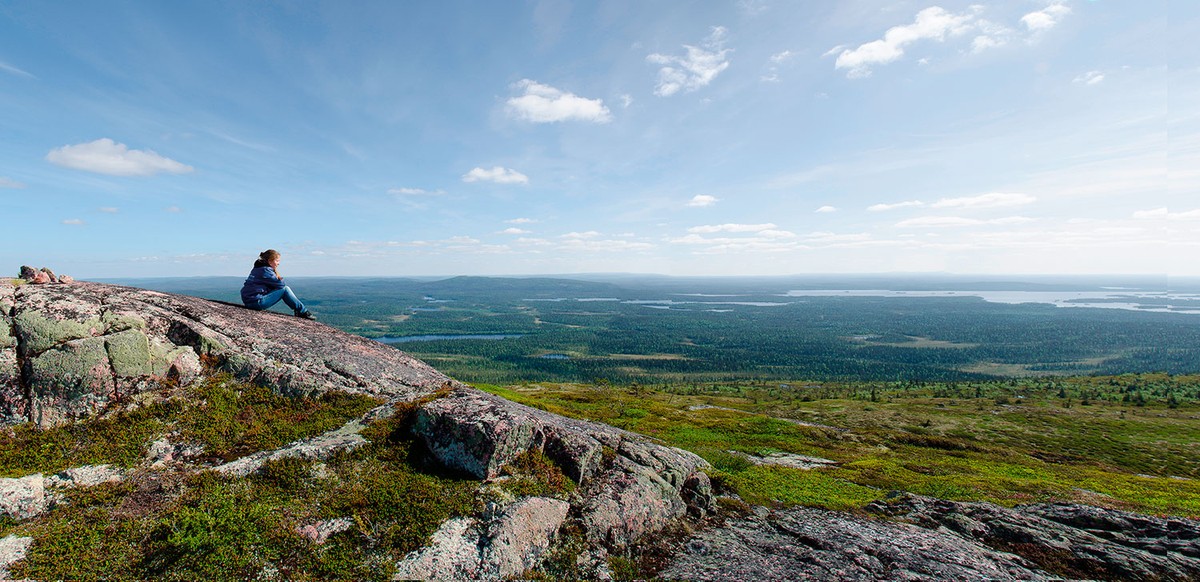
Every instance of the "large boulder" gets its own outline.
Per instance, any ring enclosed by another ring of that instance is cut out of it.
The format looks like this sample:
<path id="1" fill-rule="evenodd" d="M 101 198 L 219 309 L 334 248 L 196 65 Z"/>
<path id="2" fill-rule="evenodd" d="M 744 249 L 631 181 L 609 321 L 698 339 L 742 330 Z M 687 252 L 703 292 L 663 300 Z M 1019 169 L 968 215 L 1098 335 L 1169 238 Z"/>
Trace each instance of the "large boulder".
<path id="1" fill-rule="evenodd" d="M 689 513 L 704 515 L 712 506 L 711 484 L 703 470 L 709 466 L 703 459 L 689 452 L 652 442 L 648 438 L 606 425 L 566 418 L 516 403 L 470 388 L 461 388 L 418 409 L 414 431 L 442 463 L 485 480 L 500 475 L 503 467 L 527 452 L 540 452 L 560 466 L 565 474 L 579 484 L 578 515 L 590 540 L 614 547 L 629 546 L 641 536 L 658 531 Z"/>
<path id="2" fill-rule="evenodd" d="M 96 413 L 114 401 L 166 384 L 188 384 L 202 373 L 202 359 L 247 381 L 259 383 L 286 394 L 312 395 L 334 390 L 378 396 L 390 400 L 412 400 L 458 384 L 427 365 L 398 350 L 361 337 L 341 333 L 319 323 L 272 312 L 259 312 L 220 302 L 113 285 L 80 282 L 69 285 L 14 285 L 0 280 L 0 423 L 31 422 L 48 427 Z"/>

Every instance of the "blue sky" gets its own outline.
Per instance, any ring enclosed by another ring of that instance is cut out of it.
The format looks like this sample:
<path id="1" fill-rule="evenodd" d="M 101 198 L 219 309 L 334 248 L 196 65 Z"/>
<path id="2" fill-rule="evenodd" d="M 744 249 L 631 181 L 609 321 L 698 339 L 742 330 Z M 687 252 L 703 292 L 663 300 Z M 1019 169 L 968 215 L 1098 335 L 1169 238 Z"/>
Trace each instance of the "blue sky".
<path id="1" fill-rule="evenodd" d="M 242 275 L 261 249 L 283 252 L 282 273 L 302 275 L 427 275 L 616 272 L 709 275 L 875 272 L 1200 274 L 1200 71 L 1189 34 L 1200 29 L 1200 5 L 1189 1 L 1025 0 L 998 2 L 827 1 L 605 2 L 0 2 L 0 207 L 9 230 L 0 263 L 45 266 L 80 277 Z"/>

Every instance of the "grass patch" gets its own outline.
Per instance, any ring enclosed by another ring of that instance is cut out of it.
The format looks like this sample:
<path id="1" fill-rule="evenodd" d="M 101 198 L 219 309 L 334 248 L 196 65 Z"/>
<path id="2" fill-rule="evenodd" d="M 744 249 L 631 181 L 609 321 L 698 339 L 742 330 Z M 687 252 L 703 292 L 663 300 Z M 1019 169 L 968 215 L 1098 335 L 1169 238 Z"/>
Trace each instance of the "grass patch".
<path id="1" fill-rule="evenodd" d="M 0 524 L 0 533 L 35 537 L 27 558 L 12 567 L 14 577 L 37 579 L 174 580 L 221 579 L 352 580 L 391 580 L 396 562 L 427 543 L 430 535 L 447 519 L 478 512 L 477 481 L 434 471 L 420 444 L 407 436 L 408 415 L 403 413 L 371 424 L 364 433 L 370 442 L 354 451 L 342 453 L 324 463 L 291 458 L 269 462 L 248 478 L 229 478 L 213 472 L 136 471 L 123 483 L 67 491 L 67 500 L 46 514 L 25 522 Z M 183 407 L 179 413 L 193 413 L 188 426 L 202 425 L 213 414 L 212 423 L 229 427 L 228 450 L 250 450 L 244 443 L 282 442 L 344 423 L 344 419 L 320 409 L 337 407 L 342 399 L 315 399 L 317 403 L 279 403 L 253 387 L 222 382 L 204 386 L 205 400 L 193 408 Z M 355 522 L 353 529 L 333 535 L 324 545 L 315 545 L 297 532 L 300 527 L 343 516 Z M 355 405 L 343 405 L 341 415 L 356 416 L 375 402 L 365 399 Z M 158 419 L 164 426 L 185 421 L 169 415 Z M 241 415 L 226 413 L 243 405 L 250 410 Z M 290 422 L 302 428 L 272 428 Z"/>
<path id="2" fill-rule="evenodd" d="M 1200 516 L 1200 407 L 1159 402 L 1124 403 L 1113 393 L 1192 393 L 1200 388 L 1200 377 L 1155 374 L 1124 377 L 1068 377 L 1041 386 L 1010 382 L 926 386 L 838 383 L 769 383 L 663 385 L 633 389 L 572 384 L 541 384 L 483 388 L 523 403 L 568 416 L 606 422 L 697 453 L 714 466 L 714 478 L 749 501 L 843 508 L 864 505 L 888 490 L 902 490 L 957 501 L 988 501 L 1008 506 L 1041 501 L 1071 501 L 1164 515 Z M 775 451 L 817 456 L 841 462 L 839 467 L 807 471 L 756 466 L 741 454 L 761 455 Z M 1080 395 L 1087 396 L 1087 405 L 1078 404 Z"/>

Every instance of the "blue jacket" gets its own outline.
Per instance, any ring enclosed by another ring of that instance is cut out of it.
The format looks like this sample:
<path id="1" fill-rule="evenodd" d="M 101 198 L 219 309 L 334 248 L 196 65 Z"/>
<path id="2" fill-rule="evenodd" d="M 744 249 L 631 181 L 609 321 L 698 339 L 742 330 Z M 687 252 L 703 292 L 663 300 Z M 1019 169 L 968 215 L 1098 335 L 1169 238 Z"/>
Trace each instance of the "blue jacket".
<path id="1" fill-rule="evenodd" d="M 250 304 L 256 302 L 261 296 L 285 286 L 283 280 L 279 278 L 272 267 L 262 260 L 258 260 L 244 283 L 240 293 L 244 304 Z"/>

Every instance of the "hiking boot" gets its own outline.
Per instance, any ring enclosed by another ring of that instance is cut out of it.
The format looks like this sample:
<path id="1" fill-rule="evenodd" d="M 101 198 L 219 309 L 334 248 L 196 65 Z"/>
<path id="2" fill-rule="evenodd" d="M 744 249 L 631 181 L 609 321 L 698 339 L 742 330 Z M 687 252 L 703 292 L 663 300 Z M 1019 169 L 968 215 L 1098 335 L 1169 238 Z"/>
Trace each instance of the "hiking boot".
<path id="1" fill-rule="evenodd" d="M 297 313 L 295 315 L 300 318 L 314 320 L 315 316 L 309 311 Z"/>

